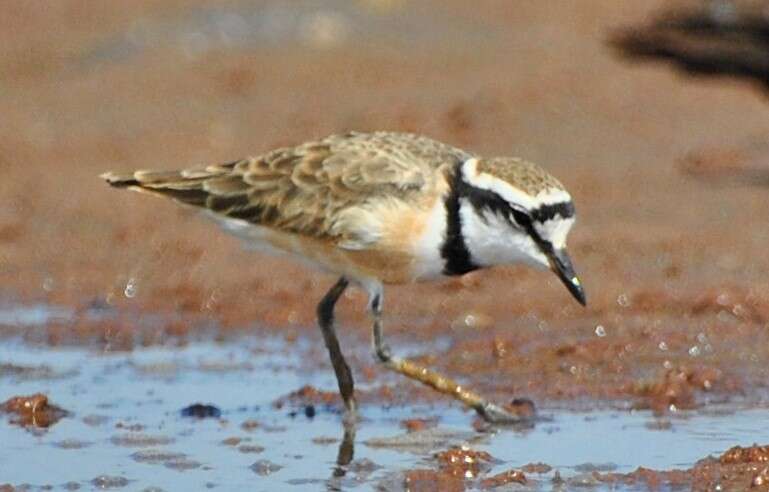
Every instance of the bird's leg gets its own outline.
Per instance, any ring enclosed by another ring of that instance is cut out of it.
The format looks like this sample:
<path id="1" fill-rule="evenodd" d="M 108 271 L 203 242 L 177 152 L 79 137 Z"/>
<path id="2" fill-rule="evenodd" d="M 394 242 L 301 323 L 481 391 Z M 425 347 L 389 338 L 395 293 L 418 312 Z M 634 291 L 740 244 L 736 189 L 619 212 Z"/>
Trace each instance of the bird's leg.
<path id="1" fill-rule="evenodd" d="M 381 292 L 372 292 L 369 304 L 369 308 L 374 319 L 373 328 L 373 346 L 376 358 L 387 368 L 429 386 L 442 393 L 452 396 L 474 410 L 485 420 L 492 423 L 505 424 L 519 423 L 524 419 L 483 398 L 479 395 L 463 387 L 454 380 L 408 360 L 397 357 L 393 355 L 390 348 L 383 340 L 382 325 L 382 296 Z"/>
<path id="2" fill-rule="evenodd" d="M 340 393 L 343 399 L 346 409 L 346 420 L 350 421 L 354 420 L 356 409 L 356 404 L 353 393 L 354 385 L 350 369 L 341 351 L 334 327 L 334 307 L 337 301 L 349 284 L 347 278 L 341 277 L 330 289 L 319 303 L 316 310 L 319 324 L 337 379 Z"/>

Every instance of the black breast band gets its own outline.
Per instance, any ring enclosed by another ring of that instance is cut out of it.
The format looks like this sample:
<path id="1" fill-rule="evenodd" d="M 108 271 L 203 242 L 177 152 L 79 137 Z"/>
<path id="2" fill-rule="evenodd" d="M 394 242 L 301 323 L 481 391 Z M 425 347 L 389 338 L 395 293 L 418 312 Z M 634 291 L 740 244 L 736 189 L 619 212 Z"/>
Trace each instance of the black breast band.
<path id="1" fill-rule="evenodd" d="M 462 191 L 467 186 L 462 177 L 461 162 L 455 168 L 454 173 L 450 180 L 450 191 L 445 200 L 445 204 L 447 215 L 447 224 L 446 237 L 441 249 L 441 255 L 444 260 L 443 274 L 448 275 L 461 275 L 480 268 L 477 264 L 473 262 L 462 232 L 462 226 L 460 212 L 460 200 Z"/>

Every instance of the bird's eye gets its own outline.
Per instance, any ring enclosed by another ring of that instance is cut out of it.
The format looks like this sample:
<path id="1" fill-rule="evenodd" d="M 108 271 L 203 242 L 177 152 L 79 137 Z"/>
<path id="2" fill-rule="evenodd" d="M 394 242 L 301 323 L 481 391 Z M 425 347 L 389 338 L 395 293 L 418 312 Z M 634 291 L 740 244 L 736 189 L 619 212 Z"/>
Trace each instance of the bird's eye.
<path id="1" fill-rule="evenodd" d="M 522 210 L 510 207 L 512 218 L 516 224 L 522 228 L 527 229 L 531 226 L 532 220 L 528 213 Z"/>

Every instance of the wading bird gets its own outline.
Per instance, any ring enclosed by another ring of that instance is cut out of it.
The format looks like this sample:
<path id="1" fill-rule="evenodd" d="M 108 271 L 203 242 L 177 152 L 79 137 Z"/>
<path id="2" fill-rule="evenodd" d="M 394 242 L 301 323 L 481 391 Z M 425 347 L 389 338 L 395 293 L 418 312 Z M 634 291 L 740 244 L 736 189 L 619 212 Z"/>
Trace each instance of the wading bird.
<path id="1" fill-rule="evenodd" d="M 318 320 L 349 418 L 356 414 L 352 373 L 342 354 L 334 328 L 334 305 L 351 282 L 368 293 L 368 308 L 373 320 L 372 340 L 376 358 L 388 368 L 461 400 L 487 421 L 498 423 L 516 422 L 520 418 L 444 376 L 395 355 L 383 339 L 383 284 L 397 284 L 461 274 L 492 265 L 523 263 L 551 269 L 580 303 L 585 305 L 585 295 L 566 250 L 566 239 L 576 217 L 571 197 L 557 179 L 533 163 L 517 158 L 499 157 L 485 158 L 420 135 L 384 132 L 366 133 L 351 132 L 276 150 L 234 162 L 174 171 L 138 171 L 126 174 L 107 173 L 101 176 L 112 185 L 160 195 L 200 208 L 229 231 L 261 250 L 293 255 L 340 277 L 317 306 Z"/>

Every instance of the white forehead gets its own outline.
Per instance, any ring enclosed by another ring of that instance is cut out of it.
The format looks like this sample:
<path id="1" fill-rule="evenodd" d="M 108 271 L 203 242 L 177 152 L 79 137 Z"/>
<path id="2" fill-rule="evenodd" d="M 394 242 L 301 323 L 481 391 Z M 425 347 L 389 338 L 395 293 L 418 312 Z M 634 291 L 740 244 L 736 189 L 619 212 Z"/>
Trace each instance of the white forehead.
<path id="1" fill-rule="evenodd" d="M 535 222 L 534 226 L 541 238 L 550 242 L 556 250 L 566 247 L 567 236 L 575 221 L 574 217 L 562 218 L 559 215 L 542 223 Z"/>
<path id="2" fill-rule="evenodd" d="M 470 158 L 464 162 L 461 168 L 465 181 L 475 187 L 491 191 L 499 195 L 506 200 L 511 203 L 519 204 L 527 209 L 536 209 L 543 205 L 549 205 L 571 201 L 571 197 L 565 190 L 558 188 L 552 188 L 544 190 L 533 196 L 505 181 L 485 173 L 478 171 L 477 166 L 478 162 L 477 158 Z"/>

